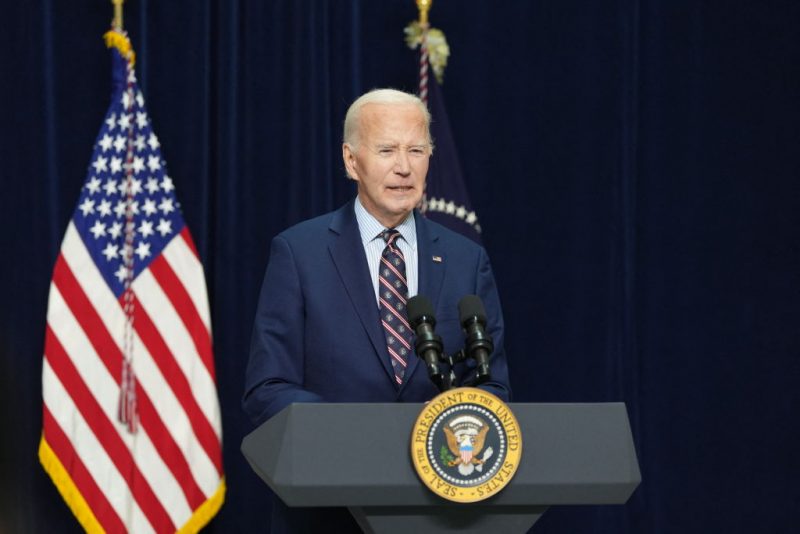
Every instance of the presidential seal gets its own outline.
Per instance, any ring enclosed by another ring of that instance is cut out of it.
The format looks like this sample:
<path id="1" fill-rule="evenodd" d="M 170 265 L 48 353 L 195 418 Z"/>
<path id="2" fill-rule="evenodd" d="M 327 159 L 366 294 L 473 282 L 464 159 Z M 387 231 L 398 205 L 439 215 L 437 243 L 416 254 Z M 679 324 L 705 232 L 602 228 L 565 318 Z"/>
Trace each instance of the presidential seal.
<path id="1" fill-rule="evenodd" d="M 422 482 L 433 492 L 450 501 L 466 503 L 480 501 L 496 494 L 506 486 L 516 472 L 521 457 L 522 440 L 517 420 L 507 405 L 497 397 L 483 390 L 464 387 L 443 392 L 425 405 L 414 426 L 411 441 L 411 452 L 413 465 Z"/>

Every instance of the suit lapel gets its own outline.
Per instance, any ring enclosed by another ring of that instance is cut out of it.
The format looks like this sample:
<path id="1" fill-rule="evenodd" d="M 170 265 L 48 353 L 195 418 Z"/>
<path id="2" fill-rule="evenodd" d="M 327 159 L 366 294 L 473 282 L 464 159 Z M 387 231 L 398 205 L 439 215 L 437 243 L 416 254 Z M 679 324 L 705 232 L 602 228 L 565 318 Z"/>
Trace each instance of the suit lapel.
<path id="1" fill-rule="evenodd" d="M 435 226 L 431 224 L 419 212 L 415 211 L 415 223 L 417 235 L 418 270 L 418 294 L 426 297 L 430 300 L 434 310 L 436 310 L 443 283 L 446 262 L 442 251 L 438 232 Z M 420 359 L 416 357 L 410 358 L 401 390 L 403 389 L 416 369 Z"/>
<path id="2" fill-rule="evenodd" d="M 330 254 L 345 288 L 375 350 L 375 354 L 380 360 L 390 380 L 394 383 L 394 375 L 386 345 L 386 340 L 380 325 L 379 313 L 356 218 L 354 213 L 353 202 L 351 201 L 335 213 L 329 229 L 335 235 L 329 244 Z"/>

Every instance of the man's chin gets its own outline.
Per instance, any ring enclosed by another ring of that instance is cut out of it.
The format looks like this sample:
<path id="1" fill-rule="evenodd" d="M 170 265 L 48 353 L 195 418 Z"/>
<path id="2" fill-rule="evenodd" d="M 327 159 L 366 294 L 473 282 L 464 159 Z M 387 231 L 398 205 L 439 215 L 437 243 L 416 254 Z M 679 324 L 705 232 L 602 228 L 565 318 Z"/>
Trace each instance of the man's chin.
<path id="1" fill-rule="evenodd" d="M 399 216 L 406 216 L 416 208 L 418 204 L 420 199 L 414 198 L 410 198 L 400 203 L 396 204 L 393 211 Z"/>
<path id="2" fill-rule="evenodd" d="M 388 220 L 382 222 L 387 223 L 389 219 L 393 222 L 392 226 L 399 224 L 412 212 L 416 205 L 410 202 L 406 203 L 405 202 L 401 204 L 395 204 L 388 206 L 384 213 Z"/>

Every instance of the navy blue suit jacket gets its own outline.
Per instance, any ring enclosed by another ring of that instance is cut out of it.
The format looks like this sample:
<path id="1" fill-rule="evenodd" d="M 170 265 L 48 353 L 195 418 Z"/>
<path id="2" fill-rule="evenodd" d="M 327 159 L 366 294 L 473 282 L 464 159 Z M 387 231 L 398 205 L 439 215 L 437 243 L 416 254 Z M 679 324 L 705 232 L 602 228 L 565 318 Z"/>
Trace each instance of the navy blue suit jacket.
<path id="1" fill-rule="evenodd" d="M 395 381 L 352 201 L 338 210 L 301 223 L 274 237 L 256 315 L 243 405 L 254 424 L 260 424 L 294 402 L 425 402 L 439 393 L 429 378 L 424 364 L 415 356 L 410 357 L 402 385 L 398 386 Z M 510 395 L 506 358 L 503 346 L 503 321 L 498 294 L 487 254 L 481 246 L 415 213 L 418 253 L 418 294 L 428 297 L 433 305 L 437 321 L 436 331 L 443 339 L 445 352 L 451 354 L 463 347 L 464 337 L 458 318 L 458 302 L 466 294 L 476 294 L 484 301 L 487 317 L 487 330 L 494 340 L 495 350 L 491 357 L 491 381 L 480 386 L 508 402 Z M 456 366 L 457 377 L 464 379 L 475 365 L 464 362 Z"/>

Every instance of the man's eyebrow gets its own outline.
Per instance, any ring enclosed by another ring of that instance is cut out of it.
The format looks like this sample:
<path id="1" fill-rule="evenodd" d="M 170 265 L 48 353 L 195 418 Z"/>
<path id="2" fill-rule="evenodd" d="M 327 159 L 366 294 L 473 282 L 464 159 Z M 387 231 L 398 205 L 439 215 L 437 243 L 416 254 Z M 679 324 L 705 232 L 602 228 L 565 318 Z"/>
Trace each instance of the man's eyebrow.
<path id="1" fill-rule="evenodd" d="M 378 148 L 397 148 L 401 146 L 400 144 L 387 142 L 385 143 L 376 143 L 374 146 Z M 411 143 L 413 144 L 403 145 L 409 148 L 424 148 L 430 145 L 427 143 Z"/>

